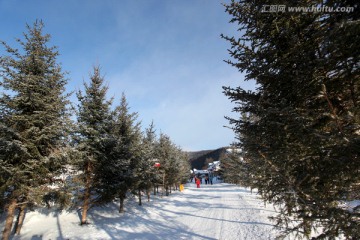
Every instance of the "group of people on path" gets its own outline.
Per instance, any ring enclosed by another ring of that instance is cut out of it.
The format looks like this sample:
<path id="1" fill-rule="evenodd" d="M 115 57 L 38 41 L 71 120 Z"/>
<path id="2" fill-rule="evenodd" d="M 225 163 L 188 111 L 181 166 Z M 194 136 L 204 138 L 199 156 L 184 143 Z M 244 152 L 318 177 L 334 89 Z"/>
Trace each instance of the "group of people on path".
<path id="1" fill-rule="evenodd" d="M 200 184 L 202 184 L 203 178 L 200 177 L 202 176 L 196 176 L 194 177 L 195 183 L 197 186 L 197 188 L 200 188 Z M 211 184 L 212 186 L 213 182 L 212 177 L 208 178 L 210 177 L 207 175 L 205 175 L 205 184 Z"/>

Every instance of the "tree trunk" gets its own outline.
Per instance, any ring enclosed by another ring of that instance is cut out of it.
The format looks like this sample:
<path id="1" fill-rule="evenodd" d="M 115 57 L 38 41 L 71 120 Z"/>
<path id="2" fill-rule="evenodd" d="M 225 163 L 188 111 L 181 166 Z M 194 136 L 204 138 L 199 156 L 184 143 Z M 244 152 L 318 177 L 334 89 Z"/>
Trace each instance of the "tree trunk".
<path id="1" fill-rule="evenodd" d="M 162 190 L 163 189 L 162 193 L 162 197 L 164 195 L 165 185 L 165 173 L 164 171 L 163 178 L 163 186 Z M 166 190 L 167 190 L 167 189 L 166 188 Z M 166 191 L 166 193 L 167 193 L 167 192 Z"/>
<path id="2" fill-rule="evenodd" d="M 125 194 L 120 194 L 119 198 L 120 198 L 119 214 L 120 213 L 124 213 L 124 204 Z"/>
<path id="3" fill-rule="evenodd" d="M 24 203 L 19 209 L 19 213 L 17 219 L 15 227 L 15 233 L 16 235 L 20 235 L 21 230 L 25 216 L 26 209 L 26 205 Z"/>
<path id="4" fill-rule="evenodd" d="M 139 206 L 143 205 L 142 204 L 141 191 L 142 190 L 138 189 L 139 202 Z"/>
<path id="5" fill-rule="evenodd" d="M 150 201 L 150 189 L 147 189 L 146 191 L 148 202 Z"/>
<path id="6" fill-rule="evenodd" d="M 156 196 L 156 186 L 154 184 L 154 196 Z"/>
<path id="7" fill-rule="evenodd" d="M 3 232 L 2 240 L 7 240 L 10 238 L 13 221 L 14 219 L 15 211 L 17 203 L 16 199 L 12 199 L 8 207 L 7 211 L 7 215 L 5 224 Z"/>
<path id="8" fill-rule="evenodd" d="M 81 225 L 83 225 L 87 223 L 87 214 L 89 207 L 89 200 L 90 199 L 86 198 L 84 200 L 82 211 L 81 221 Z"/>
<path id="9" fill-rule="evenodd" d="M 89 207 L 90 203 L 90 199 L 91 195 L 90 193 L 91 175 L 90 177 L 91 172 L 91 168 L 89 162 L 86 171 L 86 176 L 85 191 L 84 195 L 82 212 L 81 221 L 81 225 L 83 225 L 87 223 L 87 214 Z"/>

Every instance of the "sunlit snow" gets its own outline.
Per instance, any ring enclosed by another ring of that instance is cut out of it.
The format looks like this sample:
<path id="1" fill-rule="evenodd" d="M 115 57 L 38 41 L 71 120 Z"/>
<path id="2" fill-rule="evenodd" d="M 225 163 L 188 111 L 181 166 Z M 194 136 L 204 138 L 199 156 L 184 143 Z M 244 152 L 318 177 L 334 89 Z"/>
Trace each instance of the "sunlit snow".
<path id="1" fill-rule="evenodd" d="M 184 192 L 175 191 L 169 196 L 155 196 L 148 202 L 143 197 L 143 206 L 138 206 L 135 198 L 127 199 L 125 214 L 118 214 L 118 202 L 105 206 L 91 209 L 89 215 L 89 224 L 85 226 L 80 226 L 79 213 L 75 210 L 70 212 L 64 211 L 60 213 L 55 211 L 42 210 L 27 213 L 21 236 L 16 236 L 12 239 L 93 239 L 214 239 L 238 240 L 243 239 L 274 239 L 278 233 L 273 227 L 273 223 L 267 218 L 275 213 L 271 205 L 264 206 L 263 201 L 254 193 L 247 189 L 230 184 L 216 182 L 212 185 L 203 184 L 199 190 L 191 183 L 186 185 Z"/>

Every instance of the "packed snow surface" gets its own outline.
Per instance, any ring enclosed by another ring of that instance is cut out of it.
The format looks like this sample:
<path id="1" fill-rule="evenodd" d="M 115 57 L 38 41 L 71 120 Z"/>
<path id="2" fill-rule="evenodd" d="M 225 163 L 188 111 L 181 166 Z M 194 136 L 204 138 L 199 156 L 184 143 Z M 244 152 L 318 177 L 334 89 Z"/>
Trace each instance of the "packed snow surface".
<path id="1" fill-rule="evenodd" d="M 138 206 L 135 199 L 129 199 L 125 206 L 126 210 L 124 214 L 118 214 L 118 201 L 106 206 L 91 209 L 88 216 L 89 224 L 84 226 L 80 226 L 80 212 L 74 211 L 65 211 L 59 212 L 47 210 L 28 212 L 20 235 L 12 239 L 42 239 L 46 240 L 77 239 L 162 239 L 221 239 L 225 240 L 254 239 L 275 239 L 278 234 L 268 216 L 275 215 L 274 208 L 270 205 L 265 206 L 255 193 L 251 193 L 250 190 L 230 184 L 222 183 L 216 183 L 212 185 L 201 185 L 201 188 L 196 188 L 195 184 L 186 184 L 184 192 L 174 192 L 169 196 L 155 196 L 148 202 L 143 197 L 143 206 Z"/>

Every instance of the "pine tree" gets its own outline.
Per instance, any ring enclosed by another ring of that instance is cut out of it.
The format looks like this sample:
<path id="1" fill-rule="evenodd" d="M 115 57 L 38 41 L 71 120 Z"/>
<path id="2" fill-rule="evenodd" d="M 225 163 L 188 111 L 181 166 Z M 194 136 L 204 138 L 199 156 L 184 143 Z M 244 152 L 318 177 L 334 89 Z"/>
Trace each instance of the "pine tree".
<path id="1" fill-rule="evenodd" d="M 224 87 L 225 93 L 231 100 L 240 103 L 234 110 L 243 114 L 251 114 L 257 118 L 250 120 L 238 119 L 230 119 L 236 133 L 240 135 L 240 146 L 244 151 L 244 157 L 249 163 L 253 185 L 265 199 L 278 205 L 281 211 L 276 218 L 279 226 L 285 227 L 285 233 L 295 233 L 309 237 L 314 226 L 321 226 L 323 231 L 317 238 L 333 238 L 342 234 L 347 238 L 359 238 L 359 213 L 341 208 L 339 202 L 351 200 L 355 189 L 360 182 L 359 167 L 359 154 L 360 148 L 359 125 L 359 49 L 354 43 L 359 37 L 359 22 L 358 5 L 351 1 L 341 1 L 334 6 L 330 6 L 331 2 L 322 2 L 320 6 L 340 7 L 352 6 L 356 8 L 354 12 L 330 14 L 322 12 L 307 14 L 288 12 L 265 13 L 260 10 L 269 3 L 265 1 L 249 2 L 242 1 L 238 2 L 233 1 L 225 7 L 227 12 L 233 16 L 231 22 L 239 24 L 240 38 L 222 36 L 231 43 L 230 55 L 236 60 L 227 62 L 246 74 L 245 80 L 255 80 L 258 86 L 255 92 L 245 90 L 240 87 L 236 88 Z M 318 1 L 303 1 L 296 4 L 308 6 L 318 6 Z"/>
<path id="2" fill-rule="evenodd" d="M 143 157 L 140 163 L 139 167 L 141 174 L 138 176 L 140 177 L 138 186 L 139 190 L 139 200 L 140 200 L 139 204 L 141 205 L 141 193 L 140 195 L 141 190 L 145 190 L 149 202 L 150 199 L 150 192 L 151 188 L 156 180 L 157 174 L 155 166 L 154 168 L 155 161 L 156 163 L 155 156 L 156 134 L 153 122 L 149 126 L 145 131 L 145 135 L 142 140 L 143 152 Z"/>
<path id="3" fill-rule="evenodd" d="M 159 176 L 161 176 L 159 180 L 160 180 L 158 184 L 162 185 L 163 189 L 163 194 L 162 192 L 163 195 L 165 190 L 166 197 L 168 194 L 169 196 L 169 183 L 168 178 L 169 180 L 169 175 L 170 161 L 172 153 L 172 143 L 169 137 L 163 133 L 161 133 L 159 137 L 158 143 L 155 150 L 156 154 L 156 158 L 160 164 L 160 169 L 159 167 L 158 172 Z"/>
<path id="4" fill-rule="evenodd" d="M 7 217 L 2 239 L 9 239 L 16 207 L 20 209 L 16 233 L 19 235 L 24 216 L 25 206 L 41 203 L 42 198 L 49 190 L 48 186 L 53 182 L 57 173 L 64 165 L 62 154 L 62 150 L 67 133 L 67 127 L 69 116 L 67 108 L 68 96 L 65 92 L 66 80 L 60 66 L 57 62 L 58 53 L 55 47 L 49 47 L 50 35 L 42 33 L 44 25 L 41 21 L 37 21 L 31 26 L 27 25 L 28 33 L 24 33 L 24 40 L 17 39 L 23 50 L 13 49 L 3 41 L 2 43 L 9 55 L 0 57 L 0 73 L 2 78 L 1 85 L 4 90 L 0 100 L 1 110 L 0 117 L 1 121 L 0 146 L 1 204 L 7 208 Z"/>
<path id="5" fill-rule="evenodd" d="M 142 158 L 142 148 L 141 143 L 142 137 L 140 128 L 140 124 L 137 120 L 137 113 L 131 113 L 125 96 L 123 93 L 120 104 L 115 110 L 112 133 L 111 135 L 115 142 L 114 148 L 111 152 L 111 157 L 109 162 L 104 167 L 105 171 L 103 176 L 104 180 L 102 185 L 106 201 L 110 201 L 119 196 L 120 202 L 119 211 L 120 213 L 124 212 L 124 202 L 127 193 L 131 190 L 136 190 L 138 185 L 138 180 L 141 173 L 138 168 Z"/>
<path id="6" fill-rule="evenodd" d="M 230 119 L 239 138 L 250 173 L 251 183 L 265 199 L 276 204 L 282 210 L 276 218 L 278 225 L 285 228 L 285 233 L 293 233 L 310 237 L 311 229 L 321 226 L 323 231 L 317 238 L 333 238 L 342 234 L 348 239 L 360 237 L 359 215 L 358 211 L 350 211 L 341 207 L 339 203 L 355 199 L 360 179 L 358 159 L 360 151 L 359 90 L 359 48 L 353 43 L 359 40 L 360 32 L 358 11 L 337 13 L 315 12 L 311 14 L 288 12 L 262 12 L 263 7 L 268 5 L 268 1 L 246 2 L 231 2 L 225 9 L 232 17 L 231 22 L 239 24 L 240 37 L 223 37 L 231 43 L 230 55 L 235 60 L 227 62 L 245 73 L 245 80 L 255 80 L 257 84 L 257 91 L 246 91 L 241 87 L 233 88 L 225 87 L 224 92 L 233 101 L 239 103 L 234 110 L 242 114 L 253 115 L 254 119 Z M 298 6 L 340 7 L 353 6 L 358 9 L 358 4 L 352 1 L 344 1 L 340 3 L 311 1 L 299 1 Z M 290 6 L 291 2 L 285 2 L 285 6 Z"/>
<path id="7" fill-rule="evenodd" d="M 100 73 L 100 67 L 94 67 L 92 75 L 90 75 L 90 85 L 84 83 L 85 89 L 85 95 L 80 90 L 77 95 L 79 102 L 78 109 L 77 128 L 77 133 L 75 136 L 75 143 L 78 159 L 74 164 L 81 173 L 78 177 L 83 186 L 83 192 L 79 191 L 80 199 L 82 202 L 82 215 L 81 224 L 87 224 L 87 213 L 90 207 L 99 203 L 101 197 L 98 193 L 103 191 L 100 183 L 104 169 L 103 165 L 109 160 L 111 150 L 113 145 L 111 137 L 112 117 L 110 109 L 113 100 L 106 100 L 106 95 L 108 88 L 104 84 L 104 80 Z"/>
<path id="8" fill-rule="evenodd" d="M 163 133 L 161 133 L 158 141 L 155 148 L 155 154 L 156 160 L 160 163 L 160 167 L 157 172 L 157 175 L 161 177 L 158 180 L 158 184 L 162 185 L 165 191 L 165 195 L 168 196 L 171 190 L 171 186 L 182 183 L 185 183 L 189 177 L 190 170 L 190 166 L 188 162 L 188 156 L 178 147 L 171 141 L 170 137 Z"/>
<path id="9" fill-rule="evenodd" d="M 180 184 L 186 184 L 190 176 L 190 170 L 191 168 L 189 160 L 188 162 L 189 157 L 187 153 L 183 151 L 180 147 L 177 146 L 175 149 L 176 165 L 177 171 L 176 169 L 175 174 L 174 183 L 177 188 Z"/>

